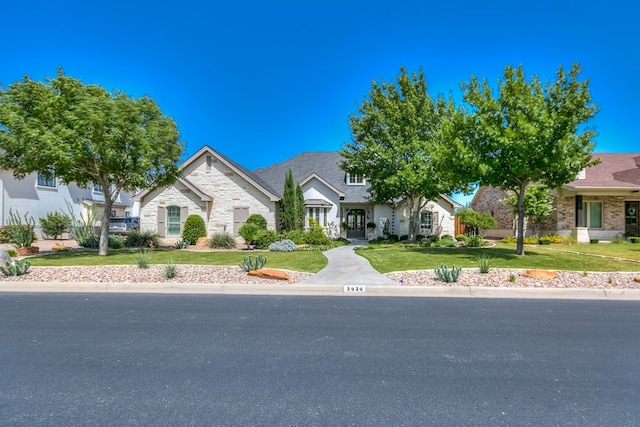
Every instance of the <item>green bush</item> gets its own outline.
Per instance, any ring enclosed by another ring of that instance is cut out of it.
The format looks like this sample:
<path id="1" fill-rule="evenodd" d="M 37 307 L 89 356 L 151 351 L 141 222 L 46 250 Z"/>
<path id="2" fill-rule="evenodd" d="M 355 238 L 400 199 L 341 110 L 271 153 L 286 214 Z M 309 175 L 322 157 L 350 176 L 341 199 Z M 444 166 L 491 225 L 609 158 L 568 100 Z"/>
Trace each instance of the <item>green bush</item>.
<path id="1" fill-rule="evenodd" d="M 173 263 L 171 259 L 165 264 L 163 274 L 165 279 L 170 279 L 176 277 L 177 273 L 177 268 L 175 264 Z"/>
<path id="2" fill-rule="evenodd" d="M 469 236 L 465 234 L 460 234 L 455 236 L 455 240 L 462 243 L 466 244 L 469 238 Z"/>
<path id="3" fill-rule="evenodd" d="M 640 237 L 630 237 L 629 239 L 631 243 L 640 243 Z"/>
<path id="4" fill-rule="evenodd" d="M 599 243 L 599 239 L 590 239 L 590 243 L 593 244 L 597 244 Z"/>
<path id="5" fill-rule="evenodd" d="M 538 241 L 540 245 L 550 245 L 551 243 L 551 239 L 545 238 L 546 237 L 541 237 Z"/>
<path id="6" fill-rule="evenodd" d="M 217 232 L 213 234 L 209 240 L 209 245 L 208 243 L 209 248 L 224 249 L 235 249 L 237 245 L 237 241 L 236 240 L 231 233 L 225 231 L 223 232 Z"/>
<path id="7" fill-rule="evenodd" d="M 124 242 L 125 247 L 130 248 L 142 248 L 140 247 L 148 248 L 152 247 L 156 248 L 159 247 L 159 241 L 160 237 L 158 233 L 150 231 L 143 232 L 139 232 L 134 230 L 129 233 L 126 238 Z"/>
<path id="8" fill-rule="evenodd" d="M 408 235 L 400 235 L 399 237 L 399 241 L 402 242 L 407 241 L 408 239 Z"/>
<path id="9" fill-rule="evenodd" d="M 304 231 L 300 230 L 289 230 L 284 232 L 282 236 L 284 239 L 288 239 L 292 241 L 297 245 L 301 245 L 305 243 L 305 241 L 306 235 Z"/>
<path id="10" fill-rule="evenodd" d="M 245 223 L 238 229 L 238 234 L 245 240 L 248 250 L 253 243 L 256 238 L 260 230 L 259 226 L 254 223 Z"/>
<path id="11" fill-rule="evenodd" d="M 474 248 L 483 247 L 486 243 L 481 235 L 477 234 L 478 235 L 473 235 L 468 238 L 466 244 L 467 248 L 468 247 Z"/>
<path id="12" fill-rule="evenodd" d="M 0 228 L 0 243 L 9 243 L 10 241 L 10 236 L 8 232 L 8 228 L 7 226 L 3 226 L 1 227 Z"/>
<path id="13" fill-rule="evenodd" d="M 56 239 L 62 236 L 63 233 L 68 232 L 72 222 L 71 217 L 68 215 L 63 213 L 57 212 L 48 212 L 44 218 L 39 218 L 42 234 L 46 237 Z"/>
<path id="14" fill-rule="evenodd" d="M 267 230 L 267 221 L 262 215 L 258 214 L 251 214 L 246 221 L 246 223 L 251 223 L 255 224 L 261 229 Z"/>
<path id="15" fill-rule="evenodd" d="M 281 240 L 280 234 L 272 230 L 260 229 L 257 234 L 253 242 L 255 249 L 268 249 L 272 243 L 277 242 Z"/>
<path id="16" fill-rule="evenodd" d="M 448 239 L 440 239 L 433 243 L 429 242 L 430 243 L 432 247 L 438 247 L 442 248 L 451 247 L 455 247 L 456 243 L 452 240 Z"/>
<path id="17" fill-rule="evenodd" d="M 505 236 L 502 240 L 503 243 L 512 244 L 518 243 L 517 242 L 517 240 L 515 236 Z"/>
<path id="18" fill-rule="evenodd" d="M 202 237 L 206 237 L 206 228 L 204 220 L 201 216 L 194 214 L 188 216 L 184 224 L 182 235 L 182 239 L 192 245 L 197 243 L 198 239 Z"/>
<path id="19" fill-rule="evenodd" d="M 396 234 L 390 234 L 389 237 L 389 241 L 392 242 L 398 242 L 399 240 L 399 236 Z"/>

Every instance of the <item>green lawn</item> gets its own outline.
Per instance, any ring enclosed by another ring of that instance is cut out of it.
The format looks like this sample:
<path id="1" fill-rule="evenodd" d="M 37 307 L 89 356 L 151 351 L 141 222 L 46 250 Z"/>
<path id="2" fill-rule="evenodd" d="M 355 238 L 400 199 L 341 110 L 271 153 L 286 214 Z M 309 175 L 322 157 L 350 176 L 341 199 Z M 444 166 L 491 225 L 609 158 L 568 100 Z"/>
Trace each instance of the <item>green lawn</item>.
<path id="1" fill-rule="evenodd" d="M 536 268 L 555 270 L 590 271 L 640 271 L 640 262 L 620 261 L 593 255 L 604 255 L 634 259 L 640 261 L 640 253 L 632 244 L 624 245 L 603 244 L 599 245 L 576 245 L 566 246 L 560 245 L 525 247 L 525 256 L 515 256 L 515 245 L 508 245 L 499 243 L 495 247 L 478 249 L 472 248 L 409 248 L 398 246 L 356 251 L 358 254 L 368 259 L 374 268 L 382 273 L 395 271 L 432 269 L 444 263 L 450 266 L 457 265 L 466 268 L 477 267 L 479 263 L 474 259 L 484 253 L 493 258 L 493 268 L 513 268 L 517 269 Z M 565 252 L 566 251 L 583 251 L 580 254 Z"/>
<path id="2" fill-rule="evenodd" d="M 251 255 L 255 256 L 261 254 L 267 257 L 266 268 L 276 268 L 297 271 L 315 273 L 327 265 L 327 258 L 319 251 L 274 252 L 256 251 L 226 251 L 214 252 L 204 251 L 200 252 L 181 250 L 156 250 L 151 252 L 151 264 L 165 264 L 169 261 L 175 264 L 210 265 L 239 265 L 245 256 Z M 97 251 L 65 252 L 54 253 L 30 258 L 31 264 L 35 266 L 114 265 L 137 265 L 138 250 L 110 250 L 108 256 L 98 256 Z"/>

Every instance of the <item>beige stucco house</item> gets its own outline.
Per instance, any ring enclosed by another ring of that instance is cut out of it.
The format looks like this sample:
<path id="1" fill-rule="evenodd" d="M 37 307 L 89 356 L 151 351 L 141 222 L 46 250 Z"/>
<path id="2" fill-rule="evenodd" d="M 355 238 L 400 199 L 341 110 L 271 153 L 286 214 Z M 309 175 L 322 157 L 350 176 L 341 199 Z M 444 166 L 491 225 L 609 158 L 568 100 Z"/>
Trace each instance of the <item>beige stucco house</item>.
<path id="1" fill-rule="evenodd" d="M 554 210 L 542 226 L 541 234 L 573 235 L 581 242 L 587 242 L 591 239 L 608 240 L 617 235 L 640 236 L 640 153 L 599 153 L 592 157 L 602 159 L 599 164 L 588 168 L 580 173 L 576 180 L 551 191 L 554 196 Z M 486 230 L 487 234 L 496 237 L 513 236 L 515 231 L 513 209 L 501 202 L 507 195 L 504 191 L 491 187 L 480 187 L 471 203 L 471 207 L 478 212 L 489 213 L 495 218 L 498 225 L 497 230 Z"/>
<path id="2" fill-rule="evenodd" d="M 141 203 L 141 229 L 157 231 L 161 236 L 180 237 L 186 216 L 196 213 L 204 218 L 208 235 L 221 231 L 228 231 L 237 236 L 237 230 L 251 214 L 261 214 L 267 221 L 269 229 L 279 230 L 280 202 L 284 188 L 285 175 L 291 168 L 295 182 L 299 182 L 303 190 L 307 218 L 314 218 L 330 236 L 338 236 L 340 223 L 347 223 L 346 237 L 360 239 L 374 238 L 386 231 L 390 234 L 408 234 L 408 213 L 402 202 L 378 205 L 368 202 L 368 185 L 365 177 L 350 176 L 339 168 L 342 158 L 338 152 L 305 152 L 281 163 L 250 171 L 206 145 L 182 164 L 180 177 L 172 186 L 146 190 L 133 197 Z M 421 234 L 454 234 L 454 211 L 459 205 L 444 194 L 438 200 L 430 202 L 421 214 Z M 369 231 L 367 223 L 376 223 L 375 229 Z"/>

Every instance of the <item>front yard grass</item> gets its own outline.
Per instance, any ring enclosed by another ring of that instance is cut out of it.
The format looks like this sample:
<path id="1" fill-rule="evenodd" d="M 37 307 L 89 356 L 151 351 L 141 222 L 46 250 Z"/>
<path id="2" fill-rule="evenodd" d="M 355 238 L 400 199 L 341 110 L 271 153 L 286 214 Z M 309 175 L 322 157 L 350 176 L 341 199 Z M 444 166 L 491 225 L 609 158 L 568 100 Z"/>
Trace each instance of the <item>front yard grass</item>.
<path id="1" fill-rule="evenodd" d="M 515 256 L 515 245 L 499 243 L 494 247 L 484 248 L 425 248 L 396 246 L 384 247 L 369 246 L 375 249 L 358 249 L 357 253 L 369 260 L 372 266 L 382 274 L 395 271 L 432 269 L 442 264 L 455 265 L 465 268 L 478 268 L 477 257 L 483 254 L 493 257 L 492 268 L 537 269 L 577 271 L 600 271 L 604 272 L 625 271 L 640 271 L 640 262 L 624 261 L 594 255 L 603 255 L 631 259 L 640 261 L 640 253 L 632 244 L 624 245 L 603 244 L 599 245 L 579 245 L 525 246 L 525 256 Z"/>
<path id="2" fill-rule="evenodd" d="M 181 250 L 150 250 L 151 264 L 165 264 L 170 261 L 174 264 L 209 265 L 239 265 L 245 256 L 251 255 L 255 256 L 259 254 L 266 256 L 268 262 L 264 267 L 314 273 L 325 267 L 328 259 L 319 251 L 272 252 L 262 251 L 221 251 L 217 252 L 205 251 L 200 252 Z M 32 266 L 81 266 L 104 265 L 130 265 L 137 268 L 138 250 L 110 250 L 108 256 L 99 256 L 96 251 L 66 252 L 53 253 L 29 258 Z"/>

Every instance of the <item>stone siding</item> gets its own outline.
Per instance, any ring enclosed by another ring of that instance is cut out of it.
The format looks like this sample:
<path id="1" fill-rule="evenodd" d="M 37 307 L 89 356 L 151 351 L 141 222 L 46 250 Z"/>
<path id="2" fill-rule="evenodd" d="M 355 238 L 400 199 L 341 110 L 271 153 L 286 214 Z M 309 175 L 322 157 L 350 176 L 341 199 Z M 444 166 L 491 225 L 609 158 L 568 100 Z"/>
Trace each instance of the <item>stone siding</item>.
<path id="1" fill-rule="evenodd" d="M 212 202 L 201 201 L 200 197 L 178 181 L 172 186 L 151 192 L 143 198 L 141 205 L 141 228 L 144 232 L 148 230 L 157 231 L 158 227 L 158 208 L 172 206 L 177 206 L 188 209 L 188 214 L 200 214 L 205 221 L 208 236 L 216 232 L 226 231 L 233 232 L 234 208 L 249 208 L 249 214 L 261 214 L 267 221 L 267 228 L 276 230 L 276 215 L 277 211 L 276 202 L 271 201 L 268 196 L 256 188 L 253 184 L 231 169 L 223 162 L 208 152 L 204 152 L 201 156 L 195 159 L 182 171 L 182 175 L 197 188 L 213 198 Z M 208 162 L 207 155 L 212 157 Z M 182 223 L 187 218 L 181 218 Z"/>

